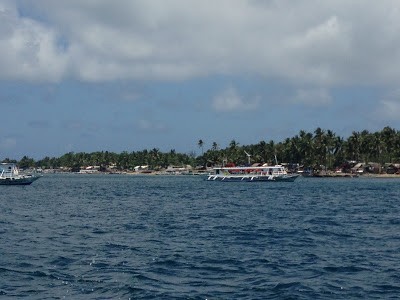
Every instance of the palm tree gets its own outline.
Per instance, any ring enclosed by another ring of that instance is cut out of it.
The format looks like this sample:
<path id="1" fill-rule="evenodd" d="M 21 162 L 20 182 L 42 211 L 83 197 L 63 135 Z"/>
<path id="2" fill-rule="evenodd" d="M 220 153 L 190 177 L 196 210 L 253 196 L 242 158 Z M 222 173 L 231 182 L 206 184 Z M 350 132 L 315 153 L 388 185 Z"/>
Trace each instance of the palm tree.
<path id="1" fill-rule="evenodd" d="M 153 169 L 160 166 L 160 153 L 159 149 L 155 148 L 153 148 L 149 153 L 152 164 L 151 168 Z"/>
<path id="2" fill-rule="evenodd" d="M 229 144 L 229 148 L 231 149 L 235 149 L 239 146 L 239 142 L 238 144 L 233 138 Z"/>
<path id="3" fill-rule="evenodd" d="M 290 161 L 288 162 L 295 163 L 299 163 L 301 160 L 302 156 L 300 144 L 300 139 L 298 135 L 295 136 L 290 139 L 290 147 L 291 151 L 290 156 Z"/>
<path id="4" fill-rule="evenodd" d="M 346 151 L 349 159 L 352 160 L 354 160 L 358 162 L 360 158 L 360 148 L 361 144 L 360 139 L 360 133 L 358 132 L 353 131 L 351 136 L 348 138 L 347 143 L 347 147 Z"/>
<path id="5" fill-rule="evenodd" d="M 327 151 L 328 161 L 328 169 L 332 169 L 332 157 L 334 153 L 336 144 L 335 145 L 336 139 L 336 135 L 331 130 L 327 130 L 327 132 L 325 138 L 325 143 Z"/>
<path id="6" fill-rule="evenodd" d="M 299 144 L 299 150 L 302 155 L 302 159 L 300 162 L 304 165 L 310 167 L 313 163 L 313 148 L 312 133 L 308 133 L 303 130 L 302 129 L 299 133 L 299 139 L 300 137 Z"/>
<path id="7" fill-rule="evenodd" d="M 281 151 L 280 156 L 281 162 L 292 162 L 292 154 L 293 152 L 291 140 L 290 138 L 286 138 L 281 144 Z"/>
<path id="8" fill-rule="evenodd" d="M 344 144 L 344 139 L 338 136 L 334 139 L 334 147 L 333 154 L 334 164 L 335 166 L 339 166 L 343 164 L 345 160 L 343 148 Z"/>
<path id="9" fill-rule="evenodd" d="M 317 162 L 318 165 L 322 165 L 323 163 L 326 167 L 326 156 L 327 152 L 326 135 L 325 131 L 318 127 L 314 132 L 314 139 L 313 137 L 314 145 L 314 149 Z"/>
<path id="10" fill-rule="evenodd" d="M 267 161 L 268 159 L 268 153 L 267 143 L 264 141 L 260 141 L 255 147 L 256 157 L 257 161 L 263 162 L 263 163 Z"/>
<path id="11" fill-rule="evenodd" d="M 399 161 L 400 161 L 400 131 L 397 131 L 396 134 L 394 142 L 394 149 L 393 156 L 394 160 Z"/>
<path id="12" fill-rule="evenodd" d="M 239 150 L 238 152 L 239 143 L 237 143 L 233 138 L 229 144 L 228 154 L 231 161 L 237 164 L 240 159 L 240 155 L 238 155 Z"/>
<path id="13" fill-rule="evenodd" d="M 382 142 L 384 143 L 385 147 L 385 155 L 384 160 L 386 160 L 381 162 L 392 162 L 393 153 L 395 149 L 394 145 L 395 145 L 396 136 L 396 132 L 393 128 L 386 126 L 381 132 Z"/>
<path id="14" fill-rule="evenodd" d="M 277 151 L 277 146 L 273 140 L 270 140 L 267 146 L 267 150 L 268 156 L 267 155 L 269 162 L 277 163 L 275 157 L 276 159 Z"/>
<path id="15" fill-rule="evenodd" d="M 382 149 L 384 149 L 383 140 L 382 142 L 381 134 L 378 132 L 376 132 L 371 135 L 371 142 L 370 149 L 372 158 L 374 161 L 381 162 L 381 157 Z"/>
<path id="16" fill-rule="evenodd" d="M 373 135 L 368 132 L 370 131 L 366 130 L 363 130 L 360 134 L 360 155 L 362 159 L 365 163 L 369 162 L 371 158 L 372 151 L 371 151 L 373 147 Z"/>
<path id="17" fill-rule="evenodd" d="M 35 165 L 34 159 L 31 158 L 27 156 L 23 156 L 23 157 L 19 162 L 18 164 L 21 169 L 30 168 L 34 167 Z"/>
<path id="18" fill-rule="evenodd" d="M 202 139 L 201 138 L 198 142 L 199 149 L 200 147 L 202 151 L 202 156 L 204 153 L 204 148 L 203 150 L 204 144 L 204 143 Z"/>

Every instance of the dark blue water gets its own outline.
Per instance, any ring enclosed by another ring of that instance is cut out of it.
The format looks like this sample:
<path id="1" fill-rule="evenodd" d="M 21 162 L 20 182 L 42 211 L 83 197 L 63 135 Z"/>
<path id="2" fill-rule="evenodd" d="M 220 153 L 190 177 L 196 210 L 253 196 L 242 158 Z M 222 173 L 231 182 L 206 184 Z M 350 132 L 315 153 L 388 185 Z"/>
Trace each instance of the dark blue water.
<path id="1" fill-rule="evenodd" d="M 299 178 L 295 183 L 239 183 L 207 182 L 197 176 L 53 175 L 48 175 L 29 186 L 0 186 L 0 298 L 55 299 L 59 298 L 80 299 L 398 299 L 400 295 L 400 179 L 313 179 Z"/>

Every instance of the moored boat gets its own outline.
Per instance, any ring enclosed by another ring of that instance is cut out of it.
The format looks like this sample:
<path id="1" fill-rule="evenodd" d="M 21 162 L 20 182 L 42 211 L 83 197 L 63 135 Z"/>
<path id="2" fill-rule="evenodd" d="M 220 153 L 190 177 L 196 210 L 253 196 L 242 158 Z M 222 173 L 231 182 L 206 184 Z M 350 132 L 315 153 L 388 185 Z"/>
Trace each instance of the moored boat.
<path id="1" fill-rule="evenodd" d="M 21 173 L 15 163 L 1 163 L 0 166 L 0 185 L 28 185 L 35 181 L 41 177 L 35 172 L 24 174 L 26 173 Z"/>
<path id="2" fill-rule="evenodd" d="M 284 181 L 293 182 L 300 174 L 288 174 L 284 166 L 280 165 L 275 165 L 273 166 L 268 166 L 246 167 L 220 167 L 214 168 L 214 174 L 208 176 L 206 181 L 243 181 L 247 182 L 268 181 Z"/>

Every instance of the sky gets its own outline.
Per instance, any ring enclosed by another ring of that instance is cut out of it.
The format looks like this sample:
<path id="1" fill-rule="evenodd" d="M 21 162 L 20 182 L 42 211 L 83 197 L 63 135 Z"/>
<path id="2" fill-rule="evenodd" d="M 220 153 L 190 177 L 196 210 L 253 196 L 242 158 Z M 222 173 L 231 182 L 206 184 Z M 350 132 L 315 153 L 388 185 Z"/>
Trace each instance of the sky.
<path id="1" fill-rule="evenodd" d="M 0 158 L 20 159 L 24 155 L 37 159 L 60 156 L 68 152 L 123 151 L 130 152 L 156 148 L 163 152 L 202 153 L 197 142 L 203 140 L 205 149 L 210 149 L 214 142 L 224 149 L 233 140 L 242 145 L 256 144 L 262 141 L 281 141 L 302 131 L 313 132 L 316 128 L 329 129 L 345 139 L 354 131 L 380 131 L 386 126 L 400 130 L 400 0 L 112 0 L 0 0 Z"/>

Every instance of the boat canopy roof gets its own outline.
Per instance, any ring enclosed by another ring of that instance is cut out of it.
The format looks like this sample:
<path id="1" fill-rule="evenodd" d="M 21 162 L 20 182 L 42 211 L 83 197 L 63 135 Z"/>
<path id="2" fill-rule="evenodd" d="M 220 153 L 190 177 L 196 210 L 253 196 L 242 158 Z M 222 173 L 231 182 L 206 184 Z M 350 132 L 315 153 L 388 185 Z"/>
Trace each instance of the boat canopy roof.
<path id="1" fill-rule="evenodd" d="M 250 166 L 238 167 L 240 166 L 234 167 L 217 167 L 213 169 L 220 169 L 237 170 L 252 170 L 257 169 L 261 170 L 273 168 L 285 168 L 281 165 L 276 165 L 272 166 Z"/>
<path id="2" fill-rule="evenodd" d="M 16 164 L 14 163 L 0 163 L 0 171 L 1 169 L 3 170 L 7 170 L 7 169 L 9 170 L 15 168 L 16 168 Z"/>

